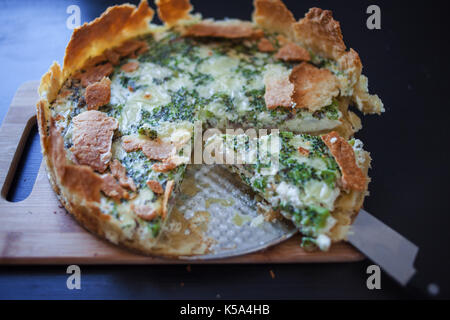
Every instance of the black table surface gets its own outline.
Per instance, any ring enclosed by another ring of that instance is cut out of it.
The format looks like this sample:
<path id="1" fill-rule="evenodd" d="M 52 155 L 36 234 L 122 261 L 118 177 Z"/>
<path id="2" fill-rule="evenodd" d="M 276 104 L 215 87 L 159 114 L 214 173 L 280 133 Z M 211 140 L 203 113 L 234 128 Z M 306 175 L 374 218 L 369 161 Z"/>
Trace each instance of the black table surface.
<path id="1" fill-rule="evenodd" d="M 450 264 L 449 235 L 450 211 L 449 192 L 450 170 L 449 133 L 448 64 L 448 3 L 443 1 L 416 2 L 406 1 L 349 1 L 285 0 L 298 19 L 311 7 L 316 6 L 332 10 L 336 19 L 341 22 L 345 43 L 359 52 L 364 65 L 364 72 L 368 77 L 371 92 L 379 94 L 387 110 L 382 116 L 367 116 L 362 119 L 364 127 L 357 135 L 372 153 L 373 165 L 371 172 L 370 196 L 364 204 L 367 210 L 418 245 L 420 249 L 416 265 L 420 273 L 440 285 L 443 297 L 450 298 Z M 0 299 L 30 298 L 35 299 L 128 298 L 153 299 L 234 299 L 359 298 L 376 299 L 407 298 L 405 292 L 385 274 L 382 275 L 381 290 L 368 290 L 366 284 L 369 260 L 357 263 L 333 264 L 250 265 L 178 266 L 82 266 L 81 290 L 68 290 L 66 286 L 66 266 L 0 266 Z M 15 91 L 25 81 L 39 79 L 54 60 L 61 62 L 71 31 L 66 27 L 67 7 L 73 4 L 80 6 L 82 23 L 98 16 L 106 7 L 120 1 L 49 1 L 4 1 L 0 2 L 0 121 L 4 118 Z M 41 160 L 39 143 L 35 129 L 31 134 L 8 198 L 13 202 L 28 197 Z M 222 18 L 226 17 L 249 18 L 253 7 L 250 0 L 221 1 L 193 0 L 196 9 L 206 17 Z M 376 3 L 381 9 L 381 30 L 370 30 L 366 27 L 367 7 Z M 275 279 L 269 274 L 272 269 Z"/>

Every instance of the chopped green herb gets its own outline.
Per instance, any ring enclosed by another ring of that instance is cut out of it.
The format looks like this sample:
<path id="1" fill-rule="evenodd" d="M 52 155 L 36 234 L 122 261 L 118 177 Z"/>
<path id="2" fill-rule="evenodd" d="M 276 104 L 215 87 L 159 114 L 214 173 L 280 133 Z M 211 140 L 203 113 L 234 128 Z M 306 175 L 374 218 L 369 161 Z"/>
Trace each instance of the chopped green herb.
<path id="1" fill-rule="evenodd" d="M 146 136 L 152 140 L 156 139 L 158 136 L 157 131 L 153 129 L 146 126 L 142 126 L 138 129 L 138 133 L 141 135 L 142 135 Z"/>

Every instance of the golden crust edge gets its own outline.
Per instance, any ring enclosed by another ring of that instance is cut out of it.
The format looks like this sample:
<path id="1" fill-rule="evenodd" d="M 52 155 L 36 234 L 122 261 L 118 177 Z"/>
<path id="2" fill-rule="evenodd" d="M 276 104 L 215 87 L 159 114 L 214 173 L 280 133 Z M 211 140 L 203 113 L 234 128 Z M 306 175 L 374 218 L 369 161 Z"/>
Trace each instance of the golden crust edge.
<path id="1" fill-rule="evenodd" d="M 293 27 L 296 22 L 294 16 L 290 10 L 286 7 L 282 1 L 278 0 L 254 0 L 254 10 L 252 15 L 252 19 L 254 23 L 264 29 L 274 31 L 279 33 L 283 35 L 292 40 L 294 40 L 294 31 Z"/>
<path id="2" fill-rule="evenodd" d="M 352 224 L 358 213 L 363 206 L 364 200 L 368 193 L 368 186 L 371 180 L 368 175 L 368 171 L 371 166 L 371 161 L 370 152 L 364 151 L 365 160 L 361 168 L 366 179 L 366 186 L 364 191 L 359 191 L 353 190 L 347 193 L 341 194 L 336 201 L 335 205 L 335 209 L 332 213 L 333 217 L 337 220 L 336 225 L 330 230 L 330 237 L 333 242 L 339 242 L 347 239 L 347 236 Z"/>
<path id="3" fill-rule="evenodd" d="M 149 32 L 149 24 L 153 17 L 154 11 L 148 5 L 147 0 L 141 0 L 138 7 L 128 4 L 119 5 L 110 7 L 96 19 L 75 29 L 65 51 L 63 71 L 64 80 L 68 78 L 72 73 L 81 69 L 86 61 L 91 57 L 96 57 L 108 49 L 119 45 L 130 38 L 138 36 Z M 90 45 L 93 43 L 97 44 L 94 46 Z"/>

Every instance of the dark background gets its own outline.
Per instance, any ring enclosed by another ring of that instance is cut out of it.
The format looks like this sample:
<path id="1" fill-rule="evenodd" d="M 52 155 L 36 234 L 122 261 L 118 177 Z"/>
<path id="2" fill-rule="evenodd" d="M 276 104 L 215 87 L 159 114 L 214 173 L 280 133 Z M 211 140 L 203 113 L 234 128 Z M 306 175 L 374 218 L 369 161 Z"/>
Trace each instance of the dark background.
<path id="1" fill-rule="evenodd" d="M 297 18 L 302 17 L 309 7 L 316 6 L 333 11 L 336 19 L 340 21 L 346 44 L 359 52 L 369 81 L 370 91 L 379 95 L 385 104 L 386 112 L 381 116 L 368 116 L 363 119 L 364 128 L 356 136 L 364 141 L 366 149 L 371 151 L 373 160 L 371 192 L 364 205 L 367 210 L 418 245 L 420 249 L 416 266 L 420 273 L 431 281 L 440 285 L 443 297 L 450 298 L 450 278 L 449 227 L 450 223 L 449 112 L 448 14 L 449 6 L 448 1 L 352 1 L 284 0 Z M 66 266 L 0 266 L 0 298 L 8 299 L 27 298 L 40 299 L 52 298 L 75 299 L 83 298 L 198 299 L 227 299 L 366 298 L 370 299 L 391 298 L 407 298 L 406 294 L 386 275 L 382 276 L 382 289 L 370 291 L 366 287 L 366 269 L 370 262 L 339 264 L 279 265 L 193 266 L 191 272 L 184 266 L 82 266 L 82 289 L 70 291 L 66 287 Z M 72 4 L 80 5 L 82 23 L 94 19 L 109 6 L 120 1 L 23 1 L 0 1 L 0 121 L 4 118 L 15 91 L 24 81 L 40 79 L 54 59 L 62 63 L 65 47 L 72 31 L 66 28 L 66 8 Z M 25 199 L 31 190 L 41 159 L 39 144 L 35 129 L 31 134 L 8 198 L 17 201 Z M 194 7 L 206 17 L 222 18 L 229 17 L 248 19 L 252 11 L 251 0 L 219 1 L 193 0 Z M 381 30 L 368 30 L 366 26 L 366 8 L 373 3 L 381 7 Z M 275 280 L 270 277 L 269 270 L 275 271 Z"/>

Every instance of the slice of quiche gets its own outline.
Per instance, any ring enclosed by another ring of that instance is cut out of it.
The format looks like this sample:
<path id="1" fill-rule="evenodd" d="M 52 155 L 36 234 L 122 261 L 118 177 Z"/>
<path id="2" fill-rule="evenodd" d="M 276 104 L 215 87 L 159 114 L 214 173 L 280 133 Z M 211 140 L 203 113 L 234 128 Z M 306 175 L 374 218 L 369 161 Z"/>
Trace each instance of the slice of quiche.
<path id="1" fill-rule="evenodd" d="M 348 108 L 351 103 L 364 113 L 380 113 L 385 110 L 379 97 L 368 93 L 367 78 L 361 74 L 362 65 L 358 55 L 353 49 L 347 50 L 339 26 L 329 11 L 313 8 L 298 22 L 280 0 L 255 0 L 255 9 L 252 21 L 202 19 L 199 14 L 191 14 L 192 8 L 188 0 L 156 0 L 158 14 L 164 26 L 151 24 L 154 12 L 144 0 L 137 7 L 127 4 L 108 8 L 99 18 L 76 29 L 66 49 L 63 69 L 55 62 L 43 77 L 39 89 L 41 99 L 37 106 L 38 123 L 42 149 L 50 180 L 62 203 L 87 229 L 111 241 L 147 254 L 154 253 L 164 224 L 169 220 L 172 204 L 186 167 L 190 161 L 196 123 L 201 123 L 200 130 L 234 128 L 277 129 L 287 132 L 319 135 L 333 130 L 347 140 L 361 127 L 361 120 Z M 342 203 L 345 212 L 359 207 L 362 200 L 350 192 L 332 203 Z M 176 252 L 180 255 L 193 254 L 188 238 L 185 246 Z M 158 248 L 158 254 L 174 254 L 171 250 Z M 337 166 L 333 174 L 338 177 Z M 318 233 L 307 233 L 313 237 Z"/>
<path id="2" fill-rule="evenodd" d="M 295 134 L 291 132 L 280 132 L 253 138 L 247 134 L 227 135 L 215 135 L 209 138 L 206 145 L 216 161 L 227 164 L 256 192 L 260 194 L 267 203 L 271 205 L 273 210 L 280 213 L 295 224 L 303 235 L 302 246 L 309 249 L 317 247 L 325 251 L 329 249 L 332 241 L 339 241 L 344 239 L 353 218 L 362 204 L 369 180 L 367 174 L 370 163 L 370 155 L 362 149 L 363 143 L 358 139 L 345 140 L 338 133 L 334 132 L 319 136 L 304 134 Z"/>

